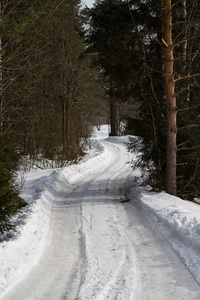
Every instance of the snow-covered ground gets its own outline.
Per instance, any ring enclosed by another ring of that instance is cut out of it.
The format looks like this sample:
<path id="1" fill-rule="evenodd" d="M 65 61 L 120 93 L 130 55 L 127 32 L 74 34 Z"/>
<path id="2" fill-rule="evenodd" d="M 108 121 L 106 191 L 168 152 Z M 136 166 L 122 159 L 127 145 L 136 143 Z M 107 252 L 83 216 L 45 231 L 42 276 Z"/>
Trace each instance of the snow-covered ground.
<path id="1" fill-rule="evenodd" d="M 128 141 L 128 137 L 108 138 L 108 128 L 105 124 L 100 131 L 95 130 L 91 142 L 92 149 L 88 150 L 86 157 L 76 165 L 71 165 L 61 169 L 47 170 L 31 170 L 26 176 L 22 197 L 30 204 L 17 216 L 19 225 L 16 232 L 10 240 L 6 240 L 6 236 L 1 236 L 0 251 L 0 299 L 49 300 L 57 299 L 79 300 L 132 299 L 141 300 L 152 299 L 157 300 L 174 299 L 200 299 L 200 205 L 182 200 L 164 193 L 152 193 L 148 187 L 137 186 L 135 178 L 140 176 L 139 170 L 132 170 L 129 163 L 131 159 L 138 159 L 128 152 L 124 143 Z M 132 200 L 127 203 L 127 197 Z"/>

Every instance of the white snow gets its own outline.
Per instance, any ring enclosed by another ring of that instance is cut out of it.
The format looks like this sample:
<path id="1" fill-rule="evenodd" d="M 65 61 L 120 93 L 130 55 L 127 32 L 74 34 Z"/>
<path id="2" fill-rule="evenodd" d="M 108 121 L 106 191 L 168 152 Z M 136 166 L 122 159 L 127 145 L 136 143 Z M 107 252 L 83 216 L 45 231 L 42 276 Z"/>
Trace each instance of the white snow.
<path id="1" fill-rule="evenodd" d="M 84 176 L 93 170 L 98 164 L 109 159 L 110 155 L 98 141 L 98 135 L 95 140 L 91 139 L 91 144 L 92 148 L 83 160 L 78 165 L 70 165 L 62 169 L 36 170 L 34 169 L 30 171 L 26 177 L 24 187 L 21 196 L 32 207 L 26 207 L 22 213 L 17 216 L 20 218 L 24 218 L 22 223 L 20 219 L 20 228 L 17 226 L 17 232 L 12 232 L 12 239 L 8 241 L 5 240 L 0 244 L 0 295 L 11 288 L 15 284 L 27 275 L 30 270 L 37 264 L 38 260 L 48 244 L 49 232 L 49 226 L 51 219 L 51 205 L 65 194 L 65 191 L 73 190 L 73 183 L 79 180 L 80 176 Z M 108 137 L 108 129 L 106 125 L 103 132 L 99 132 L 102 137 Z M 4 235 L 0 239 L 4 239 Z"/>
<path id="2" fill-rule="evenodd" d="M 158 193 L 149 192 L 148 189 L 137 187 L 133 189 L 131 194 L 134 199 L 139 202 L 141 209 L 143 209 L 147 217 L 150 221 L 165 238 L 177 254 L 193 275 L 196 281 L 200 284 L 200 205 L 189 201 L 181 200 L 180 198 L 172 196 L 164 192 Z"/>
<path id="3" fill-rule="evenodd" d="M 199 299 L 200 295 L 197 291 L 200 284 L 200 205 L 168 195 L 164 192 L 158 193 L 151 192 L 148 187 L 137 186 L 135 178 L 140 176 L 139 170 L 132 170 L 129 163 L 132 154 L 128 153 L 123 142 L 129 141 L 127 137 L 108 138 L 108 125 L 103 125 L 100 131 L 95 130 L 91 141 L 91 147 L 83 160 L 76 165 L 70 165 L 60 169 L 38 170 L 31 170 L 26 177 L 22 196 L 29 204 L 16 218 L 20 219 L 16 234 L 12 232 L 12 237 L 9 241 L 4 234 L 1 238 L 0 249 L 0 299 L 13 299 L 10 297 L 6 298 L 16 285 L 26 278 L 34 268 L 38 268 L 41 258 L 47 253 L 54 251 L 58 253 L 54 263 L 58 264 L 58 260 L 61 253 L 60 247 L 64 248 L 67 243 L 72 243 L 72 248 L 68 245 L 63 255 L 71 255 L 68 263 L 75 271 L 58 287 L 64 291 L 69 280 L 70 289 L 78 289 L 70 292 L 72 296 L 66 299 L 79 299 L 84 300 L 88 299 L 103 300 L 108 298 L 125 300 L 132 299 L 142 300 L 147 299 L 161 299 L 159 293 L 153 285 L 153 278 L 150 280 L 144 265 L 145 261 L 141 262 L 142 255 L 147 256 L 147 252 L 143 253 L 142 243 L 137 241 L 134 231 L 140 236 L 146 236 L 148 241 L 144 241 L 144 244 L 154 243 L 154 237 L 147 229 L 147 222 L 139 214 L 144 213 L 154 229 L 159 231 L 161 235 L 175 254 L 193 277 L 195 284 L 190 286 L 192 291 L 186 290 L 183 283 L 178 288 L 173 298 L 167 294 L 167 286 L 165 299 Z M 60 299 L 56 296 L 47 296 L 45 297 L 33 296 L 17 298 L 15 299 Z M 164 282 L 165 270 L 170 274 L 174 273 L 173 266 L 166 265 L 165 269 L 159 270 Z M 125 182 L 126 192 L 131 199 L 130 203 L 125 203 L 124 191 L 122 187 Z M 66 237 L 61 236 L 53 230 L 54 226 L 58 230 L 64 230 Z M 53 238 L 57 245 L 54 250 L 50 249 Z M 174 276 L 170 275 L 171 285 L 176 286 Z M 69 227 L 71 232 L 65 232 L 64 225 Z M 42 263 L 48 265 L 52 258 L 49 253 L 49 261 Z M 139 285 L 143 291 L 145 286 L 146 292 L 139 292 Z M 189 277 L 184 277 L 183 282 L 187 282 Z M 151 272 L 155 272 L 153 268 L 156 267 L 151 265 Z M 49 287 L 54 279 L 49 279 Z M 149 253 L 148 260 L 156 261 L 152 259 Z M 170 259 L 174 261 L 175 257 L 170 255 Z M 178 273 L 182 274 L 180 265 Z M 170 287 L 168 291 L 172 291 L 174 287 Z M 42 268 L 38 274 L 42 275 Z M 157 245 L 154 250 L 157 254 Z M 135 222 L 138 214 L 137 225 Z M 61 247 L 60 243 L 66 243 Z M 135 212 L 136 216 L 132 217 Z"/>

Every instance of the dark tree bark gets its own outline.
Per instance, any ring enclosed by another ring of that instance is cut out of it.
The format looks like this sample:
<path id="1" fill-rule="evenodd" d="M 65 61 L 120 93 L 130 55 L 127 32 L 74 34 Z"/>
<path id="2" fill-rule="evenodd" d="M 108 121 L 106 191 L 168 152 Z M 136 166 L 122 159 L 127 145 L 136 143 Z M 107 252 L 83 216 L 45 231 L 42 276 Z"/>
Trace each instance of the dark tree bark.
<path id="1" fill-rule="evenodd" d="M 117 123 L 118 125 L 117 114 L 117 105 L 116 100 L 111 97 L 110 98 L 110 121 L 111 129 L 110 136 L 117 136 L 118 134 L 118 128 Z"/>

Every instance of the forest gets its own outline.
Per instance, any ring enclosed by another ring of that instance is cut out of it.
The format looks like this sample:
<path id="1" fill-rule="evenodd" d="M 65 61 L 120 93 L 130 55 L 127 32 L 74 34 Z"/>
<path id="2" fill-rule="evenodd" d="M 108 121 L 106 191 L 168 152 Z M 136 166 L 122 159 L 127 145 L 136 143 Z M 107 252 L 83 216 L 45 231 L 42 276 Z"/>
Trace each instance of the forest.
<path id="1" fill-rule="evenodd" d="M 198 0 L 182 0 L 178 1 L 164 0 L 97 0 L 92 9 L 84 8 L 79 0 L 35 0 L 30 2 L 23 0 L 6 0 L 0 2 L 0 231 L 8 230 L 11 225 L 8 220 L 26 203 L 20 198 L 20 186 L 16 184 L 16 178 L 19 168 L 28 169 L 33 163 L 41 167 L 62 167 L 79 160 L 83 155 L 93 127 L 105 122 L 110 122 L 110 136 L 127 134 L 132 136 L 128 145 L 130 151 L 138 150 L 141 154 L 133 167 L 140 167 L 144 175 L 144 184 L 150 184 L 156 191 L 165 190 L 171 194 L 193 201 L 200 196 L 200 55 L 200 4 Z"/>

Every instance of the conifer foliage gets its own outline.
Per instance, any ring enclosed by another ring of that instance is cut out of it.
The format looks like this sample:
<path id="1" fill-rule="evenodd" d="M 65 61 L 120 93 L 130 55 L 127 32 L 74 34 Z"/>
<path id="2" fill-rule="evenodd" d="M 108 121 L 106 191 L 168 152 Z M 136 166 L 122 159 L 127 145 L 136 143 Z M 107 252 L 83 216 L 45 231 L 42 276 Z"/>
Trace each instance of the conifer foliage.
<path id="1" fill-rule="evenodd" d="M 8 137 L 0 137 L 0 232 L 3 233 L 3 231 L 10 229 L 12 226 L 10 222 L 10 218 L 16 213 L 18 209 L 22 207 L 24 204 L 22 200 L 19 196 L 19 187 L 15 183 L 16 172 L 18 168 L 19 160 L 19 155 L 11 142 Z"/>
<path id="2" fill-rule="evenodd" d="M 165 189 L 172 194 L 176 194 L 187 199 L 200 198 L 200 163 L 199 159 L 200 147 L 200 117 L 199 89 L 200 83 L 200 70 L 199 65 L 200 53 L 199 49 L 200 31 L 199 19 L 200 5 L 198 0 L 182 0 L 178 1 L 146 0 L 125 1 L 117 0 L 97 0 L 95 6 L 90 10 L 91 22 L 91 31 L 89 41 L 93 46 L 97 54 L 96 62 L 100 64 L 106 78 L 112 79 L 109 93 L 117 100 L 123 95 L 123 100 L 130 102 L 132 98 L 139 104 L 139 119 L 129 116 L 128 120 L 127 133 L 135 134 L 141 137 L 143 141 L 140 145 L 141 155 L 136 165 L 142 168 L 144 173 L 148 172 L 148 181 L 154 188 Z M 137 146 L 137 138 L 130 143 L 129 148 L 134 151 Z M 166 5 L 170 3 L 170 8 Z M 173 100 L 173 104 L 169 100 Z"/>

